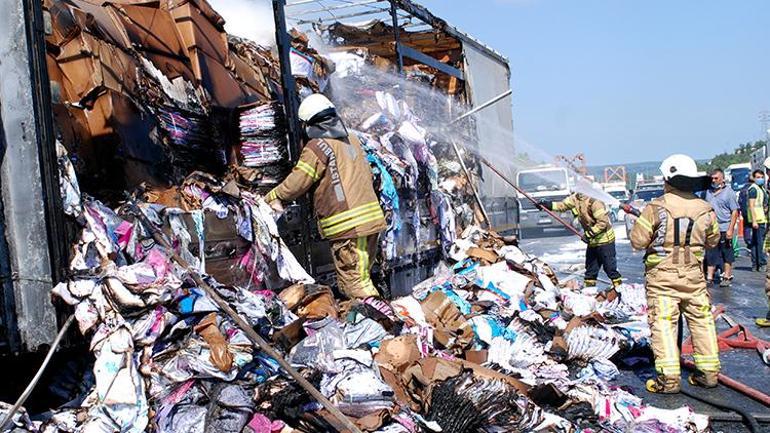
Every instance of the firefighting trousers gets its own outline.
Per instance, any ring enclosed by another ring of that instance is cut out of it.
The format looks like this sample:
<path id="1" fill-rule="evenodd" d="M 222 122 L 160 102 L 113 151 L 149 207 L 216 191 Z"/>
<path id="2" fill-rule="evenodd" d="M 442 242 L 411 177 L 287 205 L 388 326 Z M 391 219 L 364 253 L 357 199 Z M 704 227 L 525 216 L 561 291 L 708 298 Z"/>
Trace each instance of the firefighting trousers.
<path id="1" fill-rule="evenodd" d="M 603 268 L 608 277 L 612 280 L 613 285 L 618 285 L 622 282 L 621 275 L 617 269 L 616 250 L 614 241 L 609 243 L 591 247 L 587 247 L 585 259 L 585 270 L 584 283 L 586 287 L 596 286 L 598 276 L 601 268 Z"/>
<path id="2" fill-rule="evenodd" d="M 372 282 L 370 273 L 377 249 L 379 233 L 367 236 L 349 239 L 330 240 L 338 285 L 340 292 L 348 298 L 363 298 L 380 295 Z"/>
<path id="3" fill-rule="evenodd" d="M 687 270 L 665 270 L 653 268 L 647 271 L 646 284 L 648 308 L 648 320 L 651 331 L 651 339 L 655 360 L 655 368 L 658 375 L 679 381 L 680 374 L 680 355 L 678 345 L 678 322 L 680 314 L 684 315 L 692 338 L 694 363 L 698 370 L 708 376 L 717 374 L 720 369 L 719 352 L 715 324 L 711 311 L 710 299 L 701 269 L 694 266 Z"/>

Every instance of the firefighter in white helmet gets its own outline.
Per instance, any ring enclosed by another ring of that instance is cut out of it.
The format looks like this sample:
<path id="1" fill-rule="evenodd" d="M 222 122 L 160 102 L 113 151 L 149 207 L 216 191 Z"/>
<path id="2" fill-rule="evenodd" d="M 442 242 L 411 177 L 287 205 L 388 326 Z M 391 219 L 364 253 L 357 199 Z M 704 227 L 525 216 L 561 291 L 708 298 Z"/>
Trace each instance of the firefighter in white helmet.
<path id="1" fill-rule="evenodd" d="M 692 337 L 696 370 L 689 380 L 691 384 L 707 387 L 716 387 L 720 364 L 715 326 L 702 265 L 705 248 L 713 248 L 719 243 L 720 233 L 715 213 L 707 202 L 696 197 L 693 192 L 705 189 L 710 184 L 710 177 L 698 172 L 695 161 L 687 155 L 676 154 L 665 159 L 660 168 L 665 181 L 665 194 L 645 207 L 635 224 L 631 233 L 631 243 L 634 248 L 645 251 L 646 281 L 648 312 L 657 377 L 646 382 L 649 392 L 666 393 L 675 393 L 680 391 L 680 356 L 677 344 L 677 326 L 680 314 L 685 316 Z"/>
<path id="2" fill-rule="evenodd" d="M 362 298 L 379 295 L 370 275 L 373 260 L 376 255 L 379 233 L 386 229 L 386 221 L 377 196 L 374 190 L 372 173 L 363 148 L 354 134 L 349 134 L 336 112 L 334 105 L 322 94 L 313 94 L 304 99 L 297 112 L 304 126 L 304 132 L 308 140 L 295 167 L 285 180 L 267 195 L 266 200 L 273 208 L 281 209 L 281 202 L 292 201 L 313 189 L 314 208 L 318 221 L 319 233 L 330 242 L 339 290 L 349 298 Z"/>
<path id="3" fill-rule="evenodd" d="M 763 327 L 770 327 L 770 268 L 766 268 L 765 285 L 765 292 L 767 299 L 768 307 L 768 311 L 765 317 L 756 319 L 756 325 Z M 765 179 L 770 176 L 770 157 L 765 159 L 764 164 L 763 163 L 767 176 L 762 179 Z M 766 237 L 763 248 L 763 254 L 770 250 L 770 241 Z M 764 198 L 765 203 L 767 202 L 768 192 L 765 186 L 759 186 Z M 764 214 L 765 218 L 767 219 L 767 214 Z M 756 178 L 755 180 L 755 186 L 756 184 Z"/>

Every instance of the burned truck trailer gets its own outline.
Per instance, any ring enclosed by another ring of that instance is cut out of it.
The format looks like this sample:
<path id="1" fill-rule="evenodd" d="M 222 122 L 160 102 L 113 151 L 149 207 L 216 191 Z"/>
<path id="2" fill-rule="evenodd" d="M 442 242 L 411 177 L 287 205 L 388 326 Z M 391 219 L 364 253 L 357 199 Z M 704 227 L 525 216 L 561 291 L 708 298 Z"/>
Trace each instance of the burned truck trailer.
<path id="1" fill-rule="evenodd" d="M 353 52 L 397 85 L 385 92 L 411 103 L 436 104 L 431 128 L 510 89 L 508 59 L 414 3 L 402 0 L 349 2 L 319 1 L 272 2 L 276 27 L 276 49 L 268 50 L 225 33 L 223 19 L 205 2 L 114 2 L 11 0 L 0 4 L 0 77 L 0 136 L 4 151 L 0 174 L 3 210 L 0 225 L 0 273 L 3 297 L 0 306 L 0 353 L 35 351 L 52 341 L 62 317 L 51 301 L 50 288 L 66 275 L 74 230 L 60 196 L 59 158 L 71 158 L 82 176 L 83 191 L 104 200 L 121 201 L 120 191 L 140 191 L 163 204 L 179 200 L 179 187 L 194 188 L 209 181 L 201 168 L 220 176 L 231 176 L 265 193 L 289 170 L 301 149 L 297 109 L 300 94 L 317 90 L 331 70 L 323 59 Z M 385 276 L 395 295 L 427 277 L 441 256 L 441 224 L 430 211 L 426 194 L 419 193 L 400 217 L 417 222 L 396 237 L 392 258 L 384 263 Z M 321 282 L 334 280 L 329 248 L 319 236 L 307 201 L 289 207 L 281 223 L 282 234 L 299 259 Z M 229 271 L 247 248 L 229 221 L 207 213 L 203 219 L 206 236 L 196 252 L 206 257 L 206 272 L 241 277 Z M 499 142 L 499 130 L 512 131 L 511 104 L 504 99 L 463 124 L 457 140 L 472 151 L 465 155 L 472 166 L 472 154 L 486 143 Z M 481 195 L 494 230 L 507 232 L 517 229 L 516 200 L 506 187 L 476 166 Z M 267 166 L 251 151 L 267 139 L 249 124 L 267 113 L 277 125 L 269 138 L 277 150 Z M 333 79 L 325 92 L 336 98 L 342 114 L 353 109 L 343 95 L 344 81 Z M 408 91 L 415 81 L 432 89 L 430 101 Z M 64 142 L 75 157 L 57 153 L 57 139 Z M 322 55 L 310 48 L 317 38 L 327 46 Z M 350 19 L 370 19 L 365 24 L 351 23 Z M 310 79 L 320 68 L 322 79 Z M 188 227 L 196 225 L 187 214 Z"/>
<path id="2" fill-rule="evenodd" d="M 409 1 L 353 1 L 323 0 L 310 2 L 300 0 L 286 4 L 286 15 L 289 22 L 327 47 L 327 55 L 335 60 L 339 69 L 328 84 L 328 91 L 344 118 L 355 128 L 372 120 L 368 111 L 360 109 L 366 91 L 379 89 L 381 94 L 394 94 L 420 116 L 427 129 L 441 130 L 465 112 L 506 93 L 510 87 L 510 68 L 506 58 L 493 49 L 434 15 L 428 9 Z M 498 156 L 483 146 L 500 148 L 503 141 L 510 140 L 509 153 L 513 155 L 512 134 L 512 112 L 510 99 L 504 98 L 458 124 L 458 128 L 442 138 L 459 142 L 466 151 L 468 165 L 473 165 L 483 203 L 492 227 L 500 233 L 517 231 L 518 215 L 517 202 L 509 187 L 473 159 L 475 153 Z M 438 243 L 441 229 L 438 224 L 418 224 L 413 233 L 406 233 L 397 240 L 396 254 L 388 265 L 393 271 L 389 283 L 395 295 L 429 276 L 441 255 Z M 365 57 L 372 66 L 359 73 L 360 79 L 339 78 L 360 65 L 350 60 Z M 429 216 L 427 200 L 423 197 L 415 202 L 421 216 Z M 313 262 L 326 264 L 330 270 L 331 260 L 318 256 Z M 401 220 L 408 220 L 409 216 L 401 209 Z M 329 248 L 318 248 L 313 251 L 326 252 Z M 303 62 L 294 52 L 296 61 Z M 421 86 L 409 84 L 417 81 Z"/>

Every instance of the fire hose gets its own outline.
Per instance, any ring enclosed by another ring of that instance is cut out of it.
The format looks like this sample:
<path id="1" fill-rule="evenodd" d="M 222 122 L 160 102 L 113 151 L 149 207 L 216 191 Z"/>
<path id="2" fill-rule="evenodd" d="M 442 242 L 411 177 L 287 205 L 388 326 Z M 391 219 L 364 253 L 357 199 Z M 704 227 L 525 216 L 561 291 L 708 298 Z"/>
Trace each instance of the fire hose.
<path id="1" fill-rule="evenodd" d="M 487 159 L 481 156 L 478 156 L 479 160 L 502 179 L 506 183 L 509 185 L 520 194 L 547 213 L 551 217 L 577 236 L 583 239 L 583 235 L 568 222 L 551 210 L 540 206 L 540 203 L 533 197 L 525 191 L 517 186 L 517 185 L 490 163 Z"/>
<path id="2" fill-rule="evenodd" d="M 714 399 L 706 397 L 682 388 L 682 393 L 690 397 L 708 404 L 715 407 L 732 411 L 741 415 L 749 429 L 753 433 L 761 432 L 758 422 L 750 412 L 742 407 Z M 762 392 L 721 373 L 718 373 L 718 380 L 722 385 L 758 401 L 770 407 L 770 397 Z M 684 341 L 684 334 L 683 329 L 684 325 L 683 318 L 680 316 L 677 326 L 677 341 L 679 350 L 681 354 Z M 680 364 L 685 368 L 692 371 L 696 371 L 696 366 L 694 362 L 680 357 Z"/>

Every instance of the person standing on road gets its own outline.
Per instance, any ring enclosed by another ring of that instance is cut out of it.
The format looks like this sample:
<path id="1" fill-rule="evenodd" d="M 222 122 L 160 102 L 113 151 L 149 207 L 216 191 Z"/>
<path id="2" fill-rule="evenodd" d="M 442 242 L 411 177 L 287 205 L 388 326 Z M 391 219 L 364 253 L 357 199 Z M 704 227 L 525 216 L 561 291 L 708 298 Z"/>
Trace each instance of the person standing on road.
<path id="1" fill-rule="evenodd" d="M 756 324 L 761 327 L 770 327 L 770 271 L 766 270 L 765 283 L 765 293 L 767 298 L 768 308 L 765 318 L 760 318 L 756 319 Z M 768 177 L 770 177 L 770 156 L 764 162 L 764 166 Z M 767 251 L 770 246 L 766 240 L 763 250 L 763 256 L 765 251 Z M 763 192 L 767 193 L 766 188 Z"/>
<path id="2" fill-rule="evenodd" d="M 720 232 L 720 239 L 717 247 L 706 251 L 707 276 L 707 284 L 712 286 L 716 268 L 721 266 L 722 272 L 720 286 L 729 287 L 733 280 L 732 265 L 735 259 L 732 241 L 739 212 L 739 208 L 736 195 L 730 186 L 726 184 L 723 170 L 716 168 L 711 175 L 711 187 L 706 193 L 706 200 L 712 207 L 716 214 Z"/>
<path id="3" fill-rule="evenodd" d="M 760 170 L 755 170 L 752 174 L 754 182 L 750 187 L 748 191 L 748 221 L 752 230 L 750 251 L 751 249 L 753 269 L 757 271 L 764 272 L 767 264 L 766 257 L 764 250 L 764 244 L 766 232 L 767 214 L 767 192 L 765 188 L 765 174 Z"/>
<path id="4" fill-rule="evenodd" d="M 657 377 L 646 382 L 647 390 L 654 393 L 677 393 L 680 389 L 680 356 L 677 344 L 677 331 L 680 314 L 684 315 L 692 338 L 696 371 L 688 378 L 691 384 L 706 387 L 716 387 L 720 365 L 715 324 L 711 312 L 710 299 L 702 269 L 704 249 L 717 247 L 721 236 L 716 214 L 707 202 L 696 197 L 692 192 L 707 188 L 709 177 L 698 174 L 696 162 L 689 156 L 678 154 L 666 158 L 660 167 L 665 183 L 665 194 L 646 206 L 635 223 L 630 235 L 632 247 L 645 251 L 645 268 L 648 315 Z"/>
<path id="5" fill-rule="evenodd" d="M 354 134 L 348 134 L 331 101 L 321 94 L 313 94 L 304 99 L 297 112 L 304 125 L 304 132 L 309 140 L 303 149 L 296 165 L 284 181 L 267 194 L 266 200 L 275 210 L 282 210 L 281 202 L 292 201 L 313 189 L 314 210 L 318 218 L 318 225 L 321 236 L 330 241 L 339 289 L 347 298 L 362 298 L 379 295 L 370 275 L 372 264 L 377 251 L 379 233 L 386 229 L 386 220 L 373 186 L 372 172 L 360 143 Z"/>
<path id="6" fill-rule="evenodd" d="M 609 218 L 606 205 L 600 201 L 580 193 L 573 193 L 564 200 L 559 202 L 543 201 L 538 202 L 538 207 L 560 212 L 571 211 L 580 223 L 584 230 L 583 240 L 587 245 L 585 260 L 585 268 L 584 283 L 585 287 L 595 287 L 600 269 L 602 268 L 612 282 L 613 286 L 619 286 L 622 282 L 622 278 L 617 269 L 615 238 L 615 233 Z"/>
<path id="7" fill-rule="evenodd" d="M 753 177 L 749 175 L 748 181 L 738 193 L 738 201 L 740 209 L 742 221 L 744 242 L 748 250 L 751 250 L 751 234 L 752 230 L 751 226 L 748 222 L 748 192 L 754 182 Z M 753 255 L 750 254 L 752 262 L 752 269 L 756 268 Z"/>

